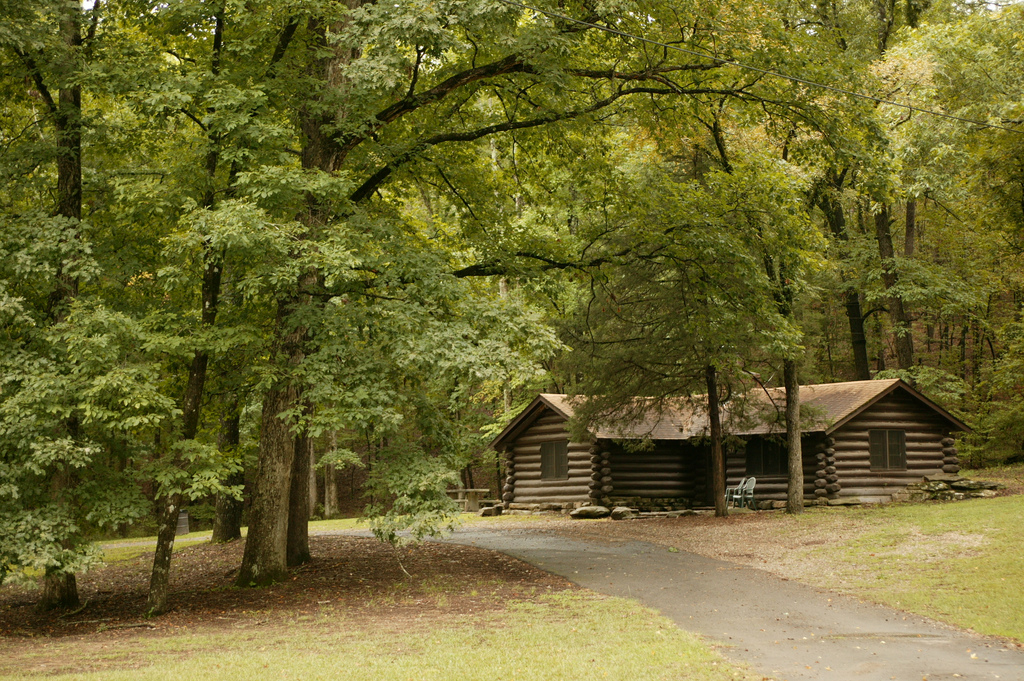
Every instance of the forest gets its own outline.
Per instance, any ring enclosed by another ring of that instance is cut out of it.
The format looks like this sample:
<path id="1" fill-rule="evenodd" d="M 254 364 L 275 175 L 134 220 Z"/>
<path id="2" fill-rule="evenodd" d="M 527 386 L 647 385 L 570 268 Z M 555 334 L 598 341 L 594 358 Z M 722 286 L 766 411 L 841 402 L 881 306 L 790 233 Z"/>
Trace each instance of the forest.
<path id="1" fill-rule="evenodd" d="M 496 470 L 489 439 L 540 391 L 598 396 L 588 417 L 597 419 L 630 397 L 730 396 L 757 387 L 899 377 L 930 395 L 974 429 L 957 447 L 970 468 L 1024 457 L 1024 5 L 965 0 L 397 0 L 0 0 L 0 579 L 39 578 L 42 608 L 76 607 L 76 575 L 97 561 L 94 538 L 145 526 L 159 535 L 147 607 L 154 614 L 165 610 L 176 520 L 182 507 L 207 510 L 219 541 L 248 530 L 238 586 L 266 585 L 309 558 L 308 519 L 338 513 L 340 478 L 358 476 L 361 512 L 384 541 L 424 538 L 453 523 L 458 511 L 444 491 Z"/>

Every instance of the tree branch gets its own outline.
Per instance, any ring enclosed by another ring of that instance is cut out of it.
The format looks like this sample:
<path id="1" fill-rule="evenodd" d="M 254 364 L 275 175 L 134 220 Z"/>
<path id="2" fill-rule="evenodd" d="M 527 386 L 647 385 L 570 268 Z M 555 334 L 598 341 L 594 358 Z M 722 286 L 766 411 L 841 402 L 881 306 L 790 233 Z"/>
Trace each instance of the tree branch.
<path id="1" fill-rule="evenodd" d="M 272 55 L 268 67 L 266 77 L 272 77 L 277 64 L 284 56 L 289 45 L 293 38 L 299 24 L 300 18 L 298 15 L 294 15 L 289 20 L 279 37 L 278 42 Z"/>
<path id="2" fill-rule="evenodd" d="M 45 83 L 40 69 L 32 56 L 15 45 L 13 49 L 23 61 L 29 70 L 38 91 L 52 114 L 57 116 L 58 108 L 52 96 Z"/>
<path id="3" fill-rule="evenodd" d="M 391 163 L 382 167 L 368 179 L 349 197 L 352 202 L 359 203 L 371 195 L 390 175 L 393 171 L 430 147 L 447 142 L 464 142 L 473 141 L 497 133 L 533 128 L 560 121 L 569 120 L 601 109 L 625 96 L 637 94 L 673 94 L 674 90 L 662 88 L 638 87 L 621 90 L 582 109 L 558 113 L 552 113 L 532 119 L 517 121 L 509 121 L 469 131 L 444 133 L 423 140 L 404 153 L 397 156 Z M 702 89 L 688 92 L 688 94 L 709 94 L 716 91 Z"/>

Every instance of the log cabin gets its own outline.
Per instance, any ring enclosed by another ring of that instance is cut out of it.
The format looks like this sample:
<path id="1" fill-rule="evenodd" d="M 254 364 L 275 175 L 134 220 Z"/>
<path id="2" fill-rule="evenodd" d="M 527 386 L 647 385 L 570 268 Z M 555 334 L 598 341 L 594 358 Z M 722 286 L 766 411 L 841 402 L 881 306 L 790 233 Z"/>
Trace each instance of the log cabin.
<path id="1" fill-rule="evenodd" d="M 707 440 L 708 422 L 701 398 L 677 401 L 674 406 L 627 423 L 597 426 L 578 442 L 572 439 L 567 424 L 574 415 L 574 399 L 562 394 L 541 394 L 492 441 L 491 446 L 504 455 L 506 476 L 501 499 L 507 508 L 543 506 L 549 509 L 591 505 L 624 505 L 649 510 L 669 510 L 713 505 L 710 447 Z M 800 390 L 805 502 L 832 505 L 887 502 L 904 498 L 907 485 L 941 473 L 956 474 L 960 467 L 952 434 L 969 430 L 965 424 L 902 380 L 892 379 L 801 386 Z M 787 488 L 785 430 L 781 417 L 786 395 L 782 388 L 754 392 L 748 398 L 724 405 L 726 485 L 736 485 L 743 477 L 756 476 L 755 501 L 763 508 L 785 500 Z"/>

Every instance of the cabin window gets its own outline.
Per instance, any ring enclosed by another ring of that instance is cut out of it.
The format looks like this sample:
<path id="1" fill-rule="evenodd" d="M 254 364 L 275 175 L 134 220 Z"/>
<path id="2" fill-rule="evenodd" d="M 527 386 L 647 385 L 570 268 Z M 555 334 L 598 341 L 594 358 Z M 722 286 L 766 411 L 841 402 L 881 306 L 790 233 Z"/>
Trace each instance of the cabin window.
<path id="1" fill-rule="evenodd" d="M 904 430 L 869 430 L 870 466 L 871 470 L 906 470 L 906 439 Z"/>
<path id="2" fill-rule="evenodd" d="M 777 440 L 757 437 L 748 441 L 746 447 L 746 474 L 756 476 L 786 475 L 787 471 L 788 455 L 783 443 Z"/>
<path id="3" fill-rule="evenodd" d="M 541 443 L 541 480 L 568 479 L 568 440 Z"/>

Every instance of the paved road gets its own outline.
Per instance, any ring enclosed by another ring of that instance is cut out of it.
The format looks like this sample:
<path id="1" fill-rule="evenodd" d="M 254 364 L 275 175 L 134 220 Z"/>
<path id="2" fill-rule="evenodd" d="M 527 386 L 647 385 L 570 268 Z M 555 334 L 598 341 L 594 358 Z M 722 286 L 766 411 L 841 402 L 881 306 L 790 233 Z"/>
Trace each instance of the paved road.
<path id="1" fill-rule="evenodd" d="M 827 679 L 838 681 L 936 681 L 950 679 L 1024 681 L 1024 652 L 1007 649 L 995 640 L 967 634 L 905 613 L 816 589 L 752 568 L 642 542 L 607 542 L 574 540 L 534 530 L 472 528 L 458 531 L 448 540 L 500 551 L 567 578 L 580 586 L 610 595 L 634 598 L 661 611 L 684 629 L 699 633 L 722 644 L 726 657 L 751 664 L 757 671 L 784 681 Z"/>

